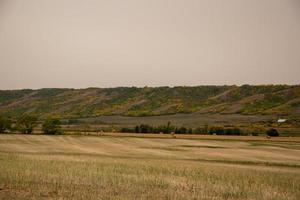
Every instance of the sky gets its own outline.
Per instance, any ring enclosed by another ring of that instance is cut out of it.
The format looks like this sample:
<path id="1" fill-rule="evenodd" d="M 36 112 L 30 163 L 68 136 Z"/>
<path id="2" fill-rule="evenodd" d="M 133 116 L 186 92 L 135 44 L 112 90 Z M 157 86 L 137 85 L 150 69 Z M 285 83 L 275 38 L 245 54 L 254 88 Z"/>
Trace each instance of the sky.
<path id="1" fill-rule="evenodd" d="M 248 84 L 300 84 L 300 0 L 294 0 L 25 0 L 0 0 L 0 89 L 43 88 L 84 88 L 88 87 L 151 86 L 237 85 Z"/>

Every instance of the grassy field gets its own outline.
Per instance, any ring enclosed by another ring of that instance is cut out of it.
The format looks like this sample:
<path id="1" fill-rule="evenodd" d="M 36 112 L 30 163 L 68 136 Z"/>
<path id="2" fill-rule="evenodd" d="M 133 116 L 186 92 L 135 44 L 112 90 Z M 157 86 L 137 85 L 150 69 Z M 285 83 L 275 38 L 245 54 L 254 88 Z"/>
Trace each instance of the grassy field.
<path id="1" fill-rule="evenodd" d="M 99 136 L 56 136 L 34 135 L 9 135 L 1 134 L 0 139 L 0 199 L 244 199 L 270 199 L 274 200 L 291 199 L 295 200 L 300 199 L 300 142 L 298 138 L 288 139 L 265 140 L 261 137 L 235 140 L 219 138 L 195 138 L 191 139 L 183 138 L 149 138 L 127 137 L 111 137 L 114 135 Z"/>
<path id="2" fill-rule="evenodd" d="M 246 124 L 264 121 L 271 120 L 276 120 L 277 118 L 276 116 L 268 115 L 252 115 L 230 114 L 210 114 L 192 113 L 190 114 L 178 114 L 168 115 L 154 116 L 138 117 L 120 116 L 114 115 L 116 116 L 101 116 L 97 117 L 85 118 L 79 119 L 85 122 L 102 122 L 106 124 L 127 125 L 149 124 L 154 125 L 159 125 L 166 124 L 170 121 L 173 124 L 177 126 L 186 126 L 195 128 L 199 126 L 202 126 L 206 124 L 219 125 L 238 123 L 241 124 Z"/>
<path id="3" fill-rule="evenodd" d="M 169 122 L 173 125 L 177 127 L 183 126 L 189 128 L 193 128 L 202 127 L 202 129 L 205 125 L 212 126 L 222 126 L 226 127 L 230 126 L 235 126 L 240 128 L 246 133 L 250 134 L 254 127 L 260 127 L 266 129 L 275 128 L 279 131 L 281 136 L 300 136 L 300 125 L 280 124 L 276 123 L 278 116 L 270 115 L 252 115 L 230 114 L 210 114 L 192 113 L 190 114 L 182 114 L 166 115 L 156 116 L 136 117 L 120 116 L 116 115 L 112 116 L 104 116 L 85 118 L 79 118 L 78 120 L 83 123 L 91 124 L 95 125 L 92 127 L 99 129 L 108 129 L 113 127 L 117 129 L 125 127 L 133 127 L 142 124 L 146 124 L 154 126 L 165 125 Z M 80 129 L 80 126 L 70 127 L 76 130 Z"/>

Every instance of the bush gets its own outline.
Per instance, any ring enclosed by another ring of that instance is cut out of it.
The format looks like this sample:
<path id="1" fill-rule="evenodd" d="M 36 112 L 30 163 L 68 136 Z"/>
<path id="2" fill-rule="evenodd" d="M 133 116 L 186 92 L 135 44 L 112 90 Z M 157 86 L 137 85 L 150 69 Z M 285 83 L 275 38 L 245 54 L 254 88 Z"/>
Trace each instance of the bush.
<path id="1" fill-rule="evenodd" d="M 242 132 L 239 128 L 235 127 L 236 128 L 231 128 L 225 129 L 225 135 L 241 135 L 242 133 Z"/>
<path id="2" fill-rule="evenodd" d="M 135 126 L 134 131 L 136 133 L 163 133 L 167 134 L 170 133 L 175 130 L 174 126 L 171 126 L 171 123 L 169 122 L 168 121 L 167 125 L 159 126 L 157 127 L 145 124 L 143 124 Z"/>
<path id="3" fill-rule="evenodd" d="M 152 133 L 153 129 L 154 128 L 146 124 L 141 124 L 139 128 L 140 133 Z"/>
<path id="4" fill-rule="evenodd" d="M 279 136 L 279 134 L 277 130 L 273 128 L 268 130 L 267 129 L 266 134 L 271 137 L 275 137 Z"/>
<path id="5" fill-rule="evenodd" d="M 47 118 L 44 122 L 42 128 L 42 129 L 44 133 L 44 134 L 53 135 L 62 133 L 61 128 L 60 130 L 60 125 L 61 123 L 59 119 L 55 118 Z"/>
<path id="6" fill-rule="evenodd" d="M 211 134 L 224 135 L 224 128 L 223 127 L 213 126 L 214 127 L 210 127 L 209 132 Z"/>
<path id="7" fill-rule="evenodd" d="M 159 128 L 161 128 L 160 132 L 163 132 L 165 134 L 169 134 L 175 130 L 175 127 L 171 125 L 171 122 L 168 122 L 167 125 L 162 126 Z"/>
<path id="8" fill-rule="evenodd" d="M 139 133 L 140 131 L 139 126 L 136 126 L 135 129 L 135 133 Z"/>
<path id="9" fill-rule="evenodd" d="M 193 134 L 208 134 L 209 133 L 208 128 L 206 125 L 204 128 L 198 127 L 193 130 Z"/>
<path id="10" fill-rule="evenodd" d="M 133 131 L 132 129 L 132 132 L 139 133 L 152 133 L 153 131 L 153 127 L 149 125 L 145 124 L 141 124 L 141 125 L 135 127 Z M 123 128 L 122 127 L 121 132 L 125 131 L 123 132 L 131 131 L 131 129 L 127 128 Z"/>
<path id="11" fill-rule="evenodd" d="M 0 116 L 0 133 L 3 133 L 7 130 L 11 129 L 11 121 L 8 119 L 4 117 Z"/>
<path id="12" fill-rule="evenodd" d="M 252 132 L 251 135 L 253 136 L 257 136 L 260 135 L 256 132 Z"/>
<path id="13" fill-rule="evenodd" d="M 175 128 L 175 134 L 186 134 L 188 131 L 189 130 L 185 127 L 181 127 L 179 128 Z"/>
<path id="14" fill-rule="evenodd" d="M 30 134 L 32 133 L 34 128 L 37 124 L 37 117 L 33 115 L 24 114 L 21 118 L 18 119 L 16 125 L 16 129 L 20 131 L 22 133 L 26 134 Z"/>
<path id="15" fill-rule="evenodd" d="M 125 128 L 121 128 L 120 131 L 120 132 L 125 133 L 134 133 L 135 131 L 135 129 L 124 127 Z"/>

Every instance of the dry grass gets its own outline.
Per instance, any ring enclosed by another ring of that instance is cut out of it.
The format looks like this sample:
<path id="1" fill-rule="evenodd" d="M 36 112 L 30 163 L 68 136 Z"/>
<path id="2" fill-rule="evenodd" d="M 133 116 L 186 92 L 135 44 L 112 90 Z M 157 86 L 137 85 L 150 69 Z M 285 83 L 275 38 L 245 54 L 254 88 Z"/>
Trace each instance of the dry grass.
<path id="1" fill-rule="evenodd" d="M 251 141 L 233 141 L 144 138 L 116 137 L 62 136 L 24 135 L 0 135 L 0 199 L 244 199 L 300 199 L 300 142 L 264 141 L 255 142 Z"/>
<path id="2" fill-rule="evenodd" d="M 283 142 L 300 142 L 300 137 L 274 137 L 268 138 L 265 136 L 241 136 L 221 135 L 211 135 L 191 134 L 176 134 L 176 138 L 179 139 L 190 139 L 211 140 L 222 140 L 243 141 L 267 141 L 274 142 L 272 141 Z M 174 137 L 170 134 L 152 134 L 146 133 L 148 134 L 134 133 L 119 133 L 115 132 L 113 133 L 107 132 L 101 133 L 103 135 L 101 136 L 122 137 L 127 137 L 148 138 L 172 138 Z M 96 135 L 98 134 L 94 132 L 90 132 L 89 135 Z"/>

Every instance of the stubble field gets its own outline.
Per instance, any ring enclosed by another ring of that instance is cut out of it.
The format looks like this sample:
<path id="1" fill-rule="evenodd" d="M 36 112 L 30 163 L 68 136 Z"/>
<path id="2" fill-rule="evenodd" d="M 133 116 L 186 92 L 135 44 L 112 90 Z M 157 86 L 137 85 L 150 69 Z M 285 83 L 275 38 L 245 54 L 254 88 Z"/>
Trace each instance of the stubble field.
<path id="1" fill-rule="evenodd" d="M 282 141 L 248 140 L 220 140 L 204 138 L 190 139 L 120 137 L 104 136 L 55 136 L 33 135 L 1 135 L 0 136 L 0 199 L 271 199 L 300 199 L 300 141 Z"/>

